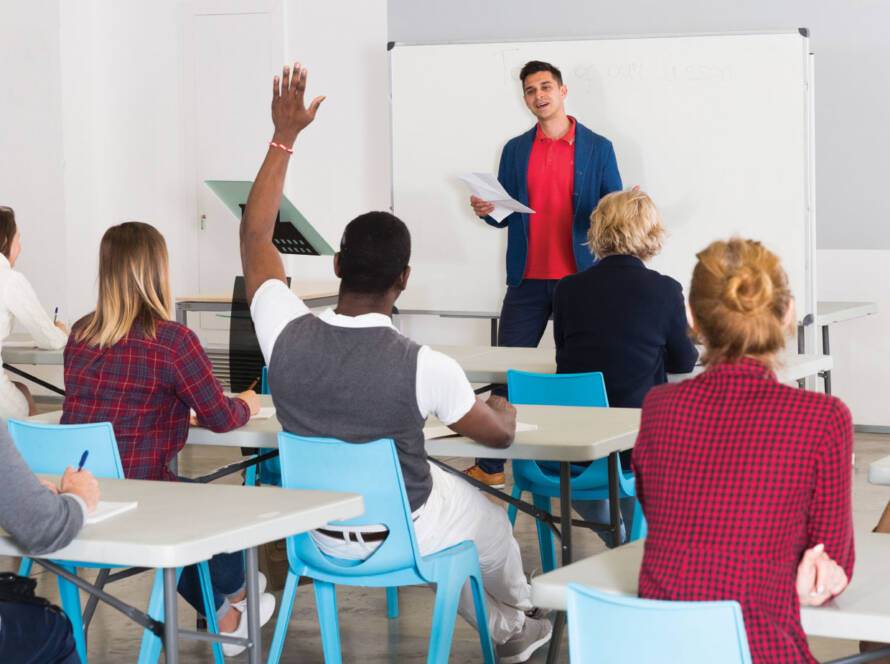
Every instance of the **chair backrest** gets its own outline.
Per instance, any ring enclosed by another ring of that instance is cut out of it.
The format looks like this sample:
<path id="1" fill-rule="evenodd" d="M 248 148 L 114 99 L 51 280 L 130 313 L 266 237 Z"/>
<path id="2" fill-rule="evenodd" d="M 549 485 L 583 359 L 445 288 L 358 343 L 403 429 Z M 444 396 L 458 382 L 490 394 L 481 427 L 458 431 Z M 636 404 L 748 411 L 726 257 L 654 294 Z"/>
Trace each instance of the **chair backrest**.
<path id="1" fill-rule="evenodd" d="M 107 422 L 65 425 L 9 420 L 8 429 L 17 448 L 34 473 L 62 474 L 68 466 L 76 467 L 84 450 L 88 450 L 89 454 L 84 467 L 96 477 L 118 479 L 125 478 L 112 424 Z"/>
<path id="2" fill-rule="evenodd" d="M 383 439 L 361 444 L 348 443 L 330 438 L 304 437 L 283 432 L 278 436 L 283 488 L 362 493 L 365 511 L 361 516 L 334 524 L 353 526 L 383 524 L 389 531 L 387 538 L 370 557 L 360 562 L 333 559 L 321 553 L 307 533 L 288 538 L 289 555 L 294 555 L 309 567 L 326 574 L 360 576 L 385 573 L 412 567 L 417 568 L 421 557 L 417 548 L 410 508 L 393 439 Z"/>
<path id="3" fill-rule="evenodd" d="M 507 370 L 508 398 L 514 404 L 573 406 L 609 407 L 603 375 L 600 371 L 574 374 L 544 374 Z"/>
<path id="4" fill-rule="evenodd" d="M 570 661 L 574 664 L 589 662 L 654 662 L 669 661 L 687 664 L 751 664 L 751 659 L 740 604 L 734 601 L 696 602 L 676 602 L 644 599 L 609 594 L 570 582 L 567 591 L 567 618 L 569 630 Z"/>

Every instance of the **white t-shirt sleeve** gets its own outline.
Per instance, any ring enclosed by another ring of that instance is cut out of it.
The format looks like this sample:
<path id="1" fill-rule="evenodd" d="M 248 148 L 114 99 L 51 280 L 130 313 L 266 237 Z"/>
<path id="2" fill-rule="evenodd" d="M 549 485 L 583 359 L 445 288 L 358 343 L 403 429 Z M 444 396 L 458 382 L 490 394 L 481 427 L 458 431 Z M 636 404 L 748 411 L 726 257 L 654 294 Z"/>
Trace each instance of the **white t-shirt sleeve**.
<path id="1" fill-rule="evenodd" d="M 286 283 L 278 279 L 268 279 L 257 289 L 250 306 L 250 310 L 260 348 L 268 366 L 273 348 L 278 336 L 289 322 L 311 312 L 305 303 L 294 293 L 290 289 Z"/>
<path id="2" fill-rule="evenodd" d="M 433 413 L 444 425 L 451 425 L 466 415 L 476 402 L 476 396 L 463 370 L 454 359 L 442 353 L 423 346 L 419 351 L 417 359 L 416 392 L 418 405 L 422 418 Z"/>

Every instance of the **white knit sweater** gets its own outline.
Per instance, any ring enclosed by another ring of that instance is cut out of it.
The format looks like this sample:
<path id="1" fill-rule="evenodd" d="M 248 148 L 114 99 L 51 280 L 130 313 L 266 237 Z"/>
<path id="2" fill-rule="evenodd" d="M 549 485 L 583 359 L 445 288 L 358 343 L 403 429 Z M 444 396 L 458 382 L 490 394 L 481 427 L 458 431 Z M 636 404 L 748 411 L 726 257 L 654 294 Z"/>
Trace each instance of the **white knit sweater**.
<path id="1" fill-rule="evenodd" d="M 10 333 L 15 321 L 22 323 L 39 348 L 54 349 L 62 348 L 67 343 L 67 337 L 63 332 L 54 326 L 52 319 L 42 307 L 33 288 L 24 276 L 11 267 L 6 257 L 0 254 L 0 340 L 5 339 Z M 22 418 L 28 416 L 28 406 L 24 395 L 14 386 L 5 372 L 0 372 L 0 417 L 9 418 Z"/>

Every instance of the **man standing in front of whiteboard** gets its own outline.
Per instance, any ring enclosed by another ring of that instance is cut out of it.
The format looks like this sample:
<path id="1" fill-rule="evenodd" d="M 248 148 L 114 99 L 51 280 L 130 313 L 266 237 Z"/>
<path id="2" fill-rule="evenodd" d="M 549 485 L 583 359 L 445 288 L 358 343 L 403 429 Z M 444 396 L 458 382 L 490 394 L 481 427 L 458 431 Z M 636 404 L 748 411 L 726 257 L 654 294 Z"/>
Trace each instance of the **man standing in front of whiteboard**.
<path id="1" fill-rule="evenodd" d="M 501 310 L 498 346 L 537 347 L 552 312 L 553 293 L 559 279 L 590 267 L 596 259 L 585 244 L 591 215 L 601 196 L 623 188 L 612 143 L 565 113 L 564 102 L 567 92 L 559 69 L 547 62 L 531 61 L 523 66 L 520 75 L 525 104 L 538 121 L 531 129 L 507 142 L 501 155 L 498 179 L 510 196 L 533 209 L 535 214 L 515 212 L 499 222 L 488 216 L 495 209 L 491 203 L 473 196 L 470 200 L 474 212 L 491 226 L 508 228 L 508 244 L 506 257 L 507 289 Z M 496 487 L 504 486 L 504 460 L 477 458 L 477 464 L 466 471 L 469 476 Z M 506 395 L 506 387 L 495 389 Z"/>

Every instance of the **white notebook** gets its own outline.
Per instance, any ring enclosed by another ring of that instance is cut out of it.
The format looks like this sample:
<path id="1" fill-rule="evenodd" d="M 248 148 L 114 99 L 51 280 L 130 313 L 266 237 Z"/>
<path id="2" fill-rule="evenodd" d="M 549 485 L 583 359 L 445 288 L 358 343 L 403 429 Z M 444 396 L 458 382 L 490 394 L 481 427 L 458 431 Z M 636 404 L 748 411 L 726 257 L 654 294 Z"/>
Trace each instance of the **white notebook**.
<path id="1" fill-rule="evenodd" d="M 99 501 L 95 510 L 88 514 L 85 524 L 90 524 L 97 523 L 116 516 L 120 514 L 136 508 L 139 502 L 134 501 L 130 502 L 112 501 Z"/>

